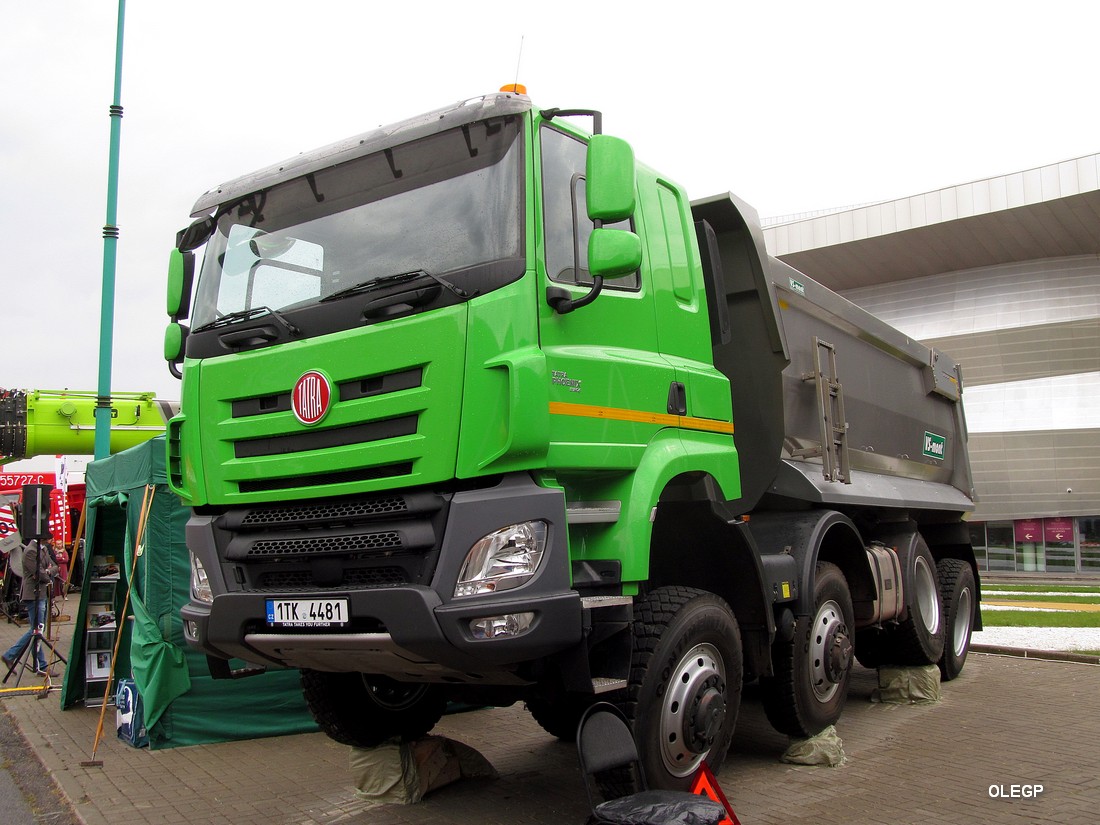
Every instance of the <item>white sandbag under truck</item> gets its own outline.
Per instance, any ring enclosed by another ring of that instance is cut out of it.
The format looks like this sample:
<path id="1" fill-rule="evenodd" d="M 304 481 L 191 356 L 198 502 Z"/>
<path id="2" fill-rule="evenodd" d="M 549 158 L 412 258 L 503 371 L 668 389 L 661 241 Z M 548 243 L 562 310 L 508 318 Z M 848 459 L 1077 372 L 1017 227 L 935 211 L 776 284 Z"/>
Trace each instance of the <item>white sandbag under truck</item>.
<path id="1" fill-rule="evenodd" d="M 729 194 L 691 203 L 681 188 L 636 160 L 627 142 L 602 134 L 599 113 L 539 108 L 514 89 L 468 101 L 302 155 L 213 189 L 200 198 L 172 256 L 165 357 L 182 380 L 182 410 L 168 425 L 168 483 L 193 510 L 186 534 L 193 567 L 192 599 L 182 610 L 187 642 L 206 652 L 214 675 L 235 678 L 269 665 L 300 668 L 304 694 L 323 730 L 338 741 L 364 746 L 431 730 L 449 699 L 496 705 L 522 700 L 547 731 L 571 739 L 582 710 L 600 697 L 617 701 L 632 721 L 652 785 L 684 788 L 705 758 L 716 769 L 732 739 L 743 683 L 758 680 L 770 721 L 792 737 L 815 734 L 840 717 L 854 657 L 866 664 L 939 665 L 946 680 L 959 675 L 978 616 L 978 579 L 965 516 L 974 507 L 958 365 L 766 254 L 755 211 Z M 592 117 L 594 136 L 578 127 L 577 116 Z M 200 272 L 194 251 L 206 245 Z"/>

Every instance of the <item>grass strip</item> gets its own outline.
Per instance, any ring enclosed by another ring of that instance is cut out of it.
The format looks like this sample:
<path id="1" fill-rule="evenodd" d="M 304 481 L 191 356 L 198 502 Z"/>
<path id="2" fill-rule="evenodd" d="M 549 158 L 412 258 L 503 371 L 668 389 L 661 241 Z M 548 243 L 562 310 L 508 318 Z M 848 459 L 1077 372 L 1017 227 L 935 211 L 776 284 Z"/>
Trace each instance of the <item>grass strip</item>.
<path id="1" fill-rule="evenodd" d="M 1089 592 L 1095 593 L 1100 597 L 1100 587 L 1091 587 L 1083 585 L 1057 585 L 1035 584 L 989 584 L 983 582 L 981 589 L 983 593 L 988 592 L 1008 591 L 1076 593 Z"/>
<path id="2" fill-rule="evenodd" d="M 1090 596 L 1046 595 L 1039 596 L 1029 593 L 1016 595 L 988 592 L 983 589 L 982 596 L 984 600 L 1003 602 L 1015 601 L 1036 602 L 1046 602 L 1060 604 L 1100 604 L 1100 593 Z"/>
<path id="3" fill-rule="evenodd" d="M 1009 611 L 982 611 L 983 627 L 1054 627 L 1077 628 L 1100 628 L 1100 612 L 1091 613 L 1064 611 L 1050 613 L 1007 610 Z"/>

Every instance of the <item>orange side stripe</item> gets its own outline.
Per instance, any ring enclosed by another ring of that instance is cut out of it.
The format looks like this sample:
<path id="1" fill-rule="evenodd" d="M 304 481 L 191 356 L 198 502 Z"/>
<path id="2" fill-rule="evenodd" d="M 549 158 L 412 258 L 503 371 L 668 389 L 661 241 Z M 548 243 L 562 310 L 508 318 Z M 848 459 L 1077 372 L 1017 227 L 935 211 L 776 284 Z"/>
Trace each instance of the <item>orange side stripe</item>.
<path id="1" fill-rule="evenodd" d="M 647 412 L 617 408 L 561 402 L 549 402 L 549 414 L 625 421 L 677 427 L 687 429 L 730 434 L 734 432 L 734 423 L 701 418 L 660 413 Z"/>

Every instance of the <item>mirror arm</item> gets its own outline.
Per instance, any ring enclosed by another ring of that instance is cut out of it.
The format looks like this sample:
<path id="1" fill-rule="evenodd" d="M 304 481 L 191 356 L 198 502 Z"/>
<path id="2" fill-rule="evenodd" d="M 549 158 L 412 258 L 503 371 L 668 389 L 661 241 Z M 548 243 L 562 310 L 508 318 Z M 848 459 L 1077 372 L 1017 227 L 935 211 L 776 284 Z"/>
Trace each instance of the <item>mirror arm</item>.
<path id="1" fill-rule="evenodd" d="M 549 287 L 546 292 L 546 298 L 549 305 L 559 314 L 567 314 L 594 301 L 602 291 L 604 278 L 598 275 L 593 277 L 593 285 L 591 291 L 577 299 L 572 299 L 568 290 L 560 287 Z"/>
<path id="2" fill-rule="evenodd" d="M 178 379 L 182 379 L 183 376 L 182 371 L 179 366 L 176 362 L 168 362 L 168 368 L 172 376 Z"/>
<path id="3" fill-rule="evenodd" d="M 602 114 L 600 111 L 587 109 L 573 109 L 551 108 L 540 111 L 541 117 L 547 120 L 551 120 L 556 117 L 567 116 L 589 116 L 593 118 L 593 134 L 598 135 L 602 134 Z"/>

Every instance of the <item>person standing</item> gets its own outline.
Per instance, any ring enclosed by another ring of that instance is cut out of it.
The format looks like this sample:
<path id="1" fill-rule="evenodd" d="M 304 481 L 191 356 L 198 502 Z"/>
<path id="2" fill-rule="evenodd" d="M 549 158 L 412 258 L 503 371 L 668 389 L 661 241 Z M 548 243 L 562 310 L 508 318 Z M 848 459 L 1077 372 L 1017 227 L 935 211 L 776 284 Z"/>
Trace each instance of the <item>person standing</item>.
<path id="1" fill-rule="evenodd" d="M 27 612 L 28 629 L 1 657 L 6 668 L 10 671 L 28 644 L 32 644 L 32 653 L 36 658 L 35 674 L 45 676 L 57 676 L 49 667 L 42 648 L 35 636 L 35 631 L 44 632 L 49 600 L 49 590 L 53 578 L 59 571 L 52 559 L 47 546 L 33 539 L 24 548 L 21 567 L 22 579 L 20 597 Z"/>

